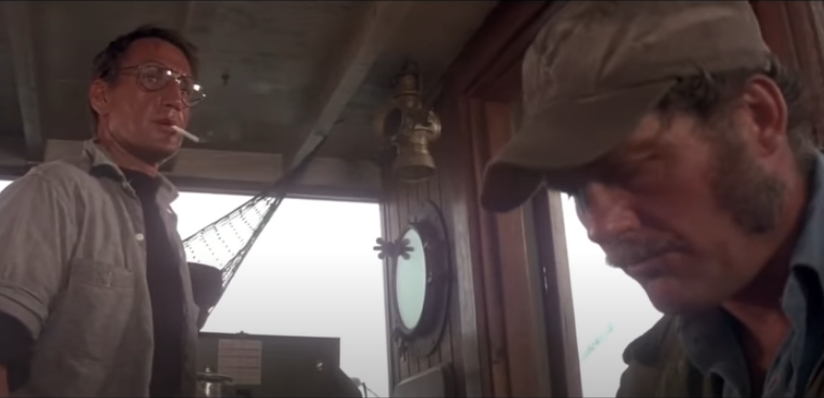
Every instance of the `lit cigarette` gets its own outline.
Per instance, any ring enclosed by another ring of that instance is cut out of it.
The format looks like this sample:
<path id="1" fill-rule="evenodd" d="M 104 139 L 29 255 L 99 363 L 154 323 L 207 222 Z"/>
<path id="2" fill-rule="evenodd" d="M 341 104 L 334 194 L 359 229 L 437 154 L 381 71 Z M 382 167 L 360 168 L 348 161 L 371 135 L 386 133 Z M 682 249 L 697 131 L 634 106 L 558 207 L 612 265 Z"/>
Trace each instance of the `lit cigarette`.
<path id="1" fill-rule="evenodd" d="M 182 128 L 179 127 L 175 125 L 171 126 L 173 130 L 196 143 L 200 143 L 200 138 Z"/>

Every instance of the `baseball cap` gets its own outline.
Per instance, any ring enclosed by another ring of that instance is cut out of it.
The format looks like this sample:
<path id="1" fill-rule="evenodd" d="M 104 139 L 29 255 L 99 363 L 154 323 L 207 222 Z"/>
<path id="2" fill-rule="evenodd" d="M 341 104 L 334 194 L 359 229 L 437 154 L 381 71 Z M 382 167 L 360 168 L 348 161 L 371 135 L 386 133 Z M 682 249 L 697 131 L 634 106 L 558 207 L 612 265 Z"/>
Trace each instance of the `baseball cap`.
<path id="1" fill-rule="evenodd" d="M 541 188 L 546 172 L 570 169 L 590 163 L 614 149 L 633 133 L 642 119 L 682 77 L 749 67 L 768 67 L 771 54 L 761 35 L 756 17 L 747 1 L 572 1 L 564 4 L 541 30 L 525 54 L 522 66 L 523 117 L 520 129 L 485 168 L 481 204 L 489 211 L 506 212 L 519 206 Z"/>

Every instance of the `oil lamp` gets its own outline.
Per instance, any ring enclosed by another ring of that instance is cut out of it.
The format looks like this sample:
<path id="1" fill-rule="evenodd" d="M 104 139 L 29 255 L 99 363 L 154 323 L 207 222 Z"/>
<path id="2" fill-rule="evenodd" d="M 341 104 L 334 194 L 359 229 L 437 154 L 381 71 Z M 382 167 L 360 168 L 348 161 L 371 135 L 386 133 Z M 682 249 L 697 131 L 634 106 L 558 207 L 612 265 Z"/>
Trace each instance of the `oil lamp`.
<path id="1" fill-rule="evenodd" d="M 435 175 L 436 167 L 434 160 L 429 151 L 429 145 L 441 136 L 441 125 L 439 117 L 430 109 L 424 107 L 421 94 L 421 83 L 417 66 L 413 62 L 408 62 L 404 68 L 394 81 L 394 93 L 392 97 L 377 113 L 374 120 L 374 129 L 379 138 L 392 147 L 396 148 L 396 155 L 392 167 L 392 172 L 399 181 L 410 183 L 416 183 L 425 181 Z M 393 122 L 389 127 L 387 122 Z"/>

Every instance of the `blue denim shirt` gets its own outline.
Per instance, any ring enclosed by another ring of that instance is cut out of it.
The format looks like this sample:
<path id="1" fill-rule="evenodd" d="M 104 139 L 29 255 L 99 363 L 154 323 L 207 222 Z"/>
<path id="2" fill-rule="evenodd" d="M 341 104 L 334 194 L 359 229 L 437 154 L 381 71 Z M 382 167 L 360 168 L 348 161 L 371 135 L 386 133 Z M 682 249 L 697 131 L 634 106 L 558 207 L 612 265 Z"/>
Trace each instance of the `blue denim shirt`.
<path id="1" fill-rule="evenodd" d="M 791 272 L 782 296 L 782 306 L 791 323 L 791 330 L 779 351 L 765 379 L 762 396 L 769 397 L 795 397 L 803 395 L 817 365 L 824 353 L 824 300 L 821 295 L 824 290 L 824 217 L 824 157 L 819 155 L 816 163 L 809 201 L 805 216 L 806 222 L 794 249 L 790 264 Z M 753 396 L 747 362 L 735 331 L 736 326 L 730 315 L 720 310 L 696 318 L 680 318 L 679 337 L 689 359 L 702 373 L 723 379 L 723 397 L 746 397 Z"/>

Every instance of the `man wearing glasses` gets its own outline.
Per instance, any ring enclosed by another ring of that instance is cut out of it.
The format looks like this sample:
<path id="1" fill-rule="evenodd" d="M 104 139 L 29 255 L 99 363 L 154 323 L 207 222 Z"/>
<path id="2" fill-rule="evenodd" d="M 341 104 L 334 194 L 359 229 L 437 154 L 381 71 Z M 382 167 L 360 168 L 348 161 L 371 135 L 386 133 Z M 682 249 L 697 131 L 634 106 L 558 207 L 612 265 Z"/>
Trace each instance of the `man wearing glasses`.
<path id="1" fill-rule="evenodd" d="M 195 47 L 175 32 L 146 25 L 116 39 L 95 57 L 88 99 L 94 119 L 94 138 L 85 143 L 82 156 L 48 163 L 36 167 L 0 193 L 0 321 L 0 396 L 194 396 L 194 373 L 197 307 L 193 302 L 189 272 L 171 204 L 178 194 L 172 184 L 158 172 L 159 166 L 179 150 L 182 138 L 171 126 L 186 128 L 192 107 L 204 97 L 195 80 L 197 64 Z"/>

